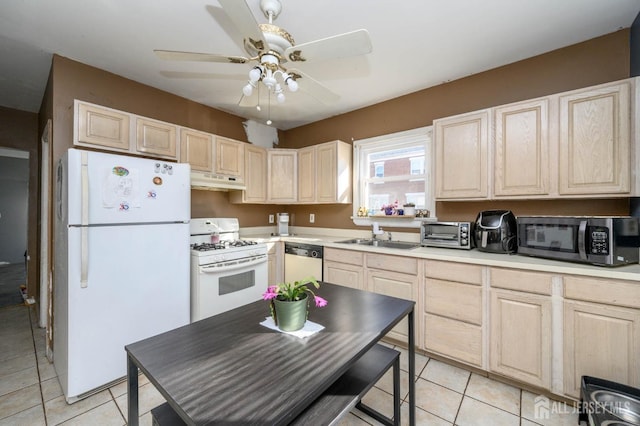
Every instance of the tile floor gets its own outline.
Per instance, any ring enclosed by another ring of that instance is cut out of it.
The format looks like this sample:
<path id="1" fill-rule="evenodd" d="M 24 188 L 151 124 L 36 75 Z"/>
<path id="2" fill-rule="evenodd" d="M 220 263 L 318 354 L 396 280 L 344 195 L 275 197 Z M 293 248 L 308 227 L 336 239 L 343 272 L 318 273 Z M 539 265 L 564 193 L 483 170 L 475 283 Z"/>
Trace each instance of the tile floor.
<path id="1" fill-rule="evenodd" d="M 38 328 L 34 309 L 23 306 L 13 306 L 0 309 L 0 426 L 7 425 L 125 425 L 127 412 L 126 383 L 121 383 L 88 398 L 70 405 L 65 402 L 54 368 L 45 357 L 44 344 L 44 330 Z M 549 419 L 541 420 L 534 415 L 534 394 L 424 356 L 417 356 L 416 365 L 417 425 L 488 425 L 492 426 L 577 425 L 577 414 L 571 413 L 571 409 L 552 409 Z M 389 416 L 392 412 L 392 378 L 390 372 L 364 397 L 364 402 Z M 140 382 L 140 425 L 151 425 L 150 410 L 164 402 L 163 398 L 143 376 Z M 358 426 L 378 424 L 359 411 L 355 410 L 340 421 L 342 426 Z M 406 398 L 408 379 L 406 352 L 403 352 L 401 390 Z M 401 416 L 403 425 L 408 423 L 408 406 L 403 402 Z"/>

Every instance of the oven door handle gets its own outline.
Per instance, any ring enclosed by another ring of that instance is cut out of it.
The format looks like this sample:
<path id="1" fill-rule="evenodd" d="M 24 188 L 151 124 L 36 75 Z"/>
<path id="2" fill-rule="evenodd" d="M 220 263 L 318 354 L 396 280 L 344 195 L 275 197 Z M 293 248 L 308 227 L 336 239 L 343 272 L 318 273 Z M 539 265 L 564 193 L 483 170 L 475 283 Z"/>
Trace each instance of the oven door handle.
<path id="1" fill-rule="evenodd" d="M 263 263 L 267 261 L 267 255 L 259 255 L 248 258 L 239 259 L 227 262 L 222 262 L 214 264 L 202 266 L 200 268 L 200 272 L 205 273 L 215 273 L 224 271 L 228 271 L 246 267 L 256 265 Z"/>

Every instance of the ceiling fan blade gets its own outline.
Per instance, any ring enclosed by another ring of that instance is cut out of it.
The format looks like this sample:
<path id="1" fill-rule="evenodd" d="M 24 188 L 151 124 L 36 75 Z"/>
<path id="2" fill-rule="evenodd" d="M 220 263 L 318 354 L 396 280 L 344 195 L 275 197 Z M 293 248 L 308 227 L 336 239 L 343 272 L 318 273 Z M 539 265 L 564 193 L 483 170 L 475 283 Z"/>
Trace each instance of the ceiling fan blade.
<path id="1" fill-rule="evenodd" d="M 161 59 L 167 60 L 186 61 L 209 62 L 235 63 L 242 64 L 248 62 L 250 59 L 239 56 L 230 56 L 215 54 L 178 51 L 158 50 L 154 50 L 154 53 Z"/>
<path id="2" fill-rule="evenodd" d="M 243 0 L 219 0 L 220 4 L 229 18 L 245 38 L 245 44 L 248 43 L 260 52 L 268 48 L 268 44 L 254 16 L 246 2 Z"/>
<path id="3" fill-rule="evenodd" d="M 364 29 L 360 29 L 355 31 L 296 45 L 286 49 L 283 56 L 288 60 L 294 62 L 313 61 L 341 58 L 366 54 L 372 52 L 372 46 L 368 31 Z"/>
<path id="4" fill-rule="evenodd" d="M 295 69 L 289 69 L 287 73 L 294 75 L 294 77 L 299 84 L 299 90 L 304 91 L 318 100 L 326 104 L 330 104 L 335 102 L 340 99 L 340 96 L 329 89 L 316 80 L 299 70 Z"/>

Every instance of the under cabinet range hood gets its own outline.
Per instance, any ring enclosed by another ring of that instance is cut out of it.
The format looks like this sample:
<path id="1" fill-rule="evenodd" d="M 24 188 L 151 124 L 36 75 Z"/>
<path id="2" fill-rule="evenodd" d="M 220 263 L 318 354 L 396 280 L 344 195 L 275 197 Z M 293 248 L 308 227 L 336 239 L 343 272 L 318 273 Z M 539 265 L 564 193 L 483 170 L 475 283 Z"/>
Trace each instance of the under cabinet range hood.
<path id="1" fill-rule="evenodd" d="M 243 178 L 235 176 L 230 176 L 198 171 L 191 171 L 191 188 L 196 189 L 219 191 L 238 190 L 242 190 L 246 189 Z"/>

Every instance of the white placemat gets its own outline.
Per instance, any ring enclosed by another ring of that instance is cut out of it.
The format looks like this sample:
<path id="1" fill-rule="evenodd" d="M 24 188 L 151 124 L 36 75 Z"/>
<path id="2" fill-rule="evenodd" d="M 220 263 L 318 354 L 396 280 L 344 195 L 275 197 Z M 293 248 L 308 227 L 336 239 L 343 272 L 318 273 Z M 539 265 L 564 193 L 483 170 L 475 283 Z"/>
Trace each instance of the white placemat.
<path id="1" fill-rule="evenodd" d="M 273 330 L 292 335 L 301 338 L 305 338 L 310 336 L 320 331 L 326 327 L 308 320 L 305 323 L 302 329 L 295 331 L 284 331 L 278 328 L 274 322 L 272 317 L 266 317 L 264 321 L 259 324 L 262 325 Z"/>

